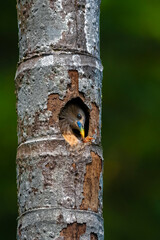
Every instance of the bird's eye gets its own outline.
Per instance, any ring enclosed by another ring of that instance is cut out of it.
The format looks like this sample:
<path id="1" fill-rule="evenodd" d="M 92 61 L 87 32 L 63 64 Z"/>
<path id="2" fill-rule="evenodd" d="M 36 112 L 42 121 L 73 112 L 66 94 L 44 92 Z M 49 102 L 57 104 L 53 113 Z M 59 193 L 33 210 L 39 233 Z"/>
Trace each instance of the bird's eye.
<path id="1" fill-rule="evenodd" d="M 78 113 L 77 116 L 78 119 L 80 120 L 82 118 L 81 114 Z"/>

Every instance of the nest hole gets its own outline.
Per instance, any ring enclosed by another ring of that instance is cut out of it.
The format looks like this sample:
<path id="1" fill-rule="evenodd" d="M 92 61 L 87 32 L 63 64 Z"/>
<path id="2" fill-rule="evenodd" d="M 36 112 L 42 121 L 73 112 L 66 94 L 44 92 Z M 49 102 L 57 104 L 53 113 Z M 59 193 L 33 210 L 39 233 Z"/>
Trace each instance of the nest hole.
<path id="1" fill-rule="evenodd" d="M 62 134 L 64 137 L 63 131 L 64 133 L 64 125 L 65 123 L 63 114 L 66 109 L 68 109 L 71 105 L 75 105 L 79 107 L 84 112 L 85 116 L 84 131 L 85 129 L 85 137 L 89 136 L 88 135 L 89 129 L 89 117 L 90 119 L 89 109 L 86 105 L 81 98 L 77 97 L 78 98 L 74 98 L 68 101 L 65 105 L 61 110 L 59 115 L 59 119 L 60 127 Z M 77 139 L 81 139 L 81 137 L 80 133 L 77 128 L 72 128 L 72 132 Z M 65 140 L 71 145 L 75 145 L 73 144 L 72 143 L 72 139 L 71 141 L 68 137 L 68 139 L 65 138 Z"/>

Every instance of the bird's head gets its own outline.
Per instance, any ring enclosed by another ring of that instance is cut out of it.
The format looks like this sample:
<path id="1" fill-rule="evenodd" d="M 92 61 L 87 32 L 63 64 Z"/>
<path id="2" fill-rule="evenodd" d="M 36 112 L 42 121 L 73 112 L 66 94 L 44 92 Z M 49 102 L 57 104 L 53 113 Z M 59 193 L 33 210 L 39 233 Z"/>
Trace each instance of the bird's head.
<path id="1" fill-rule="evenodd" d="M 62 112 L 61 117 L 72 129 L 73 130 L 77 130 L 79 131 L 82 138 L 83 140 L 85 137 L 85 132 L 84 128 L 85 120 L 86 120 L 84 111 L 77 105 L 75 104 L 71 104 L 67 106 L 66 107 Z"/>

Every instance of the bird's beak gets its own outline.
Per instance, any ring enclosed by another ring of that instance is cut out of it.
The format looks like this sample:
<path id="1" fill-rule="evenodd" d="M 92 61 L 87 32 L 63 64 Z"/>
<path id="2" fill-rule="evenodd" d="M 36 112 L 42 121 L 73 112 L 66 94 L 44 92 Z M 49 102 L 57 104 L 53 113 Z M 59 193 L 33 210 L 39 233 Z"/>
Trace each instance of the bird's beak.
<path id="1" fill-rule="evenodd" d="M 86 138 L 85 137 L 85 131 L 80 121 L 78 121 L 77 124 L 79 128 L 81 136 L 82 136 L 82 139 Z"/>
<path id="2" fill-rule="evenodd" d="M 83 139 L 85 138 L 85 133 L 84 128 L 81 128 L 80 131 L 80 133 Z"/>

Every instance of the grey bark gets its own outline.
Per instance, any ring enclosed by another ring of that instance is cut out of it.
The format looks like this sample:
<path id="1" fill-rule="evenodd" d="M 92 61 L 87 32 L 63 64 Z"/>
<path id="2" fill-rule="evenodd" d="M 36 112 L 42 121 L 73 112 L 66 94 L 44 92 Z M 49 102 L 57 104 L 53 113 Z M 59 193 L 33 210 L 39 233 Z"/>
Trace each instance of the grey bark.
<path id="1" fill-rule="evenodd" d="M 103 166 L 103 160 L 101 146 L 101 93 L 102 67 L 99 52 L 99 11 L 100 0 L 17 0 L 19 35 L 19 62 L 15 78 L 17 99 L 18 131 L 17 170 L 18 201 L 19 211 L 17 234 L 17 240 L 68 240 L 75 239 L 86 240 L 95 239 L 102 240 L 104 237 L 102 211 L 102 200 L 103 182 L 102 178 Z M 95 137 L 91 144 L 81 142 L 75 146 L 70 146 L 62 136 L 59 125 L 59 113 L 68 101 L 77 97 L 87 106 L 89 113 L 89 135 Z"/>

